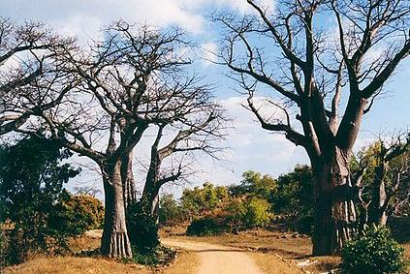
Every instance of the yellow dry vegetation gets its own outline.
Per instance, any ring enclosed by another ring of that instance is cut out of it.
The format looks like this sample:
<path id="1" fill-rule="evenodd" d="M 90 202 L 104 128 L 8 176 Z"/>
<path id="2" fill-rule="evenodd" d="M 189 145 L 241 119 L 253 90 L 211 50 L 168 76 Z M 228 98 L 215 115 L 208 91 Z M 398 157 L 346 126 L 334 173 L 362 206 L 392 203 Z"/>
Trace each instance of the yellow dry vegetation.
<path id="1" fill-rule="evenodd" d="M 90 237 L 86 236 L 81 236 L 83 237 L 73 237 L 68 239 L 70 250 L 75 253 L 77 252 L 94 250 L 100 247 L 101 243 L 101 239 L 99 238 Z"/>
<path id="2" fill-rule="evenodd" d="M 305 272 L 296 268 L 293 262 L 282 258 L 276 254 L 268 253 L 252 252 L 254 253 L 250 253 L 255 262 L 262 271 L 267 274 L 304 274 Z"/>
<path id="3" fill-rule="evenodd" d="M 196 273 L 196 271 L 199 267 L 200 263 L 200 259 L 198 255 L 197 254 L 193 252 L 183 251 L 179 251 L 176 259 L 173 265 L 167 268 L 164 272 L 166 274 L 189 274 Z"/>
<path id="4" fill-rule="evenodd" d="M 143 274 L 154 273 L 154 271 L 149 268 L 134 264 L 126 264 L 113 260 L 98 258 L 65 257 L 43 257 L 34 259 L 19 265 L 5 268 L 1 273 L 8 274 L 53 274 L 57 273 L 62 274 L 123 274 Z"/>

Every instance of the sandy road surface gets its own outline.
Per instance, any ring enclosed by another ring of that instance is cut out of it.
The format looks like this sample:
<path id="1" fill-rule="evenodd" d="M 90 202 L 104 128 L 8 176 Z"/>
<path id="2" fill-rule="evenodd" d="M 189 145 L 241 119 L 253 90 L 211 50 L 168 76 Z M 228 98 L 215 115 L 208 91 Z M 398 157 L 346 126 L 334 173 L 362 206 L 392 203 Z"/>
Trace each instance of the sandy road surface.
<path id="1" fill-rule="evenodd" d="M 191 274 L 264 274 L 258 268 L 250 256 L 247 255 L 245 251 L 229 247 L 204 243 L 193 242 L 170 239 L 162 239 L 161 241 L 164 245 L 181 248 L 197 252 L 201 260 L 201 264 L 197 272 Z"/>

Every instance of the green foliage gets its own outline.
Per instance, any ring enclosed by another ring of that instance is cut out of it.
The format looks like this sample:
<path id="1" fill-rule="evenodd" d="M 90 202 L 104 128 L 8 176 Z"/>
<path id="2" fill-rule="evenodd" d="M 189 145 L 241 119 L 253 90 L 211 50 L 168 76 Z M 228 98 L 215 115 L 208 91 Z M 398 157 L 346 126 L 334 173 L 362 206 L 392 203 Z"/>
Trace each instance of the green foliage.
<path id="1" fill-rule="evenodd" d="M 186 233 L 186 235 L 191 236 L 203 236 L 216 235 L 220 234 L 229 230 L 229 228 L 225 222 L 226 220 L 223 218 L 219 218 L 215 216 L 207 216 L 202 218 L 194 220 L 191 223 L 188 227 Z"/>
<path id="2" fill-rule="evenodd" d="M 349 242 L 344 246 L 341 252 L 342 261 L 341 266 L 341 274 L 374 274 L 397 273 L 403 272 L 405 265 L 403 257 L 403 250 L 393 238 L 392 238 L 389 230 L 385 228 L 372 228 L 364 232 L 366 233 L 357 239 Z"/>
<path id="3" fill-rule="evenodd" d="M 258 227 L 262 227 L 266 225 L 270 222 L 272 215 L 269 211 L 270 207 L 269 203 L 266 200 L 258 198 L 252 197 L 245 205 L 245 211 L 242 220 L 245 226 L 249 228 Z"/>
<path id="4" fill-rule="evenodd" d="M 309 234 L 312 232 L 313 224 L 313 210 L 314 206 L 313 185 L 314 181 L 312 172 L 310 167 L 305 165 L 297 165 L 292 172 L 282 175 L 278 179 L 278 189 L 272 201 L 274 205 L 274 212 L 278 215 L 285 216 L 284 220 L 286 221 L 289 228 L 303 233 Z"/>
<path id="5" fill-rule="evenodd" d="M 186 234 L 189 235 L 199 236 L 216 235 L 226 232 L 231 232 L 246 228 L 262 227 L 267 225 L 270 221 L 272 217 L 269 203 L 264 199 L 252 197 L 254 198 L 246 199 L 235 198 L 224 208 L 211 214 L 201 218 L 193 220 L 189 226 L 188 226 Z"/>
<path id="6" fill-rule="evenodd" d="M 135 248 L 142 254 L 148 254 L 154 252 L 158 247 L 160 243 L 158 233 L 158 226 L 155 217 L 151 214 L 143 211 L 140 201 L 136 203 L 129 205 L 127 209 L 127 228 L 129 232 L 129 236 L 131 244 Z"/>
<path id="7" fill-rule="evenodd" d="M 159 221 L 161 225 L 166 226 L 174 226 L 178 224 L 179 224 L 185 220 L 184 211 L 183 209 L 174 198 L 172 194 L 166 194 L 161 197 L 160 201 L 160 205 L 158 215 L 159 213 Z"/>
<path id="8" fill-rule="evenodd" d="M 236 231 L 242 227 L 243 227 L 243 219 L 247 212 L 246 204 L 243 199 L 239 198 L 233 198 L 229 203 L 226 208 L 225 211 L 226 212 L 229 225 Z"/>
<path id="9" fill-rule="evenodd" d="M 154 250 L 153 251 L 148 253 L 146 252 L 141 253 L 141 250 L 137 249 L 138 248 L 133 247 L 133 257 L 130 259 L 123 259 L 125 263 L 132 262 L 144 265 L 155 266 L 160 264 L 161 265 L 166 265 L 168 264 L 175 259 L 176 253 L 176 251 L 172 249 L 162 246 L 160 246 Z"/>
<path id="10" fill-rule="evenodd" d="M 181 202 L 183 207 L 188 213 L 191 216 L 197 216 L 206 214 L 218 207 L 221 207 L 224 203 L 228 199 L 229 195 L 226 187 L 220 186 L 215 187 L 212 183 L 205 183 L 202 188 L 196 187 L 193 189 L 185 189 L 181 198 Z"/>
<path id="11" fill-rule="evenodd" d="M 282 218 L 290 228 L 303 233 L 311 233 L 313 222 L 313 176 L 311 170 L 308 166 L 296 166 L 293 172 L 280 176 L 277 180 L 268 175 L 262 175 L 261 173 L 253 171 L 247 171 L 243 173 L 243 179 L 239 185 L 232 185 L 228 187 L 220 186 L 216 187 L 209 183 L 204 184 L 203 188 L 196 187 L 192 190 L 185 190 L 181 199 L 182 212 L 187 211 L 191 217 L 198 219 L 192 223 L 194 231 L 203 227 L 208 230 L 206 233 L 218 234 L 222 231 L 236 231 L 240 229 L 259 227 L 265 227 L 269 225 L 274 216 L 281 216 Z M 224 226 L 224 229 L 213 228 L 213 223 L 208 219 L 213 219 L 217 223 Z M 206 216 L 204 220 L 200 218 Z M 198 231 L 193 233 L 200 234 Z"/>
<path id="12" fill-rule="evenodd" d="M 30 254 L 38 252 L 60 252 L 61 248 L 66 247 L 64 234 L 59 231 L 48 226 L 48 221 L 51 214 L 56 209 L 55 204 L 62 199 L 67 196 L 67 192 L 63 189 L 63 185 L 80 172 L 67 164 L 61 162 L 71 156 L 68 150 L 61 149 L 61 145 L 57 142 L 41 138 L 31 137 L 22 140 L 14 145 L 5 145 L 0 148 L 0 188 L 1 222 L 8 220 L 13 223 L 14 229 L 9 236 L 13 245 L 8 246 L 13 249 L 8 254 L 15 254 L 9 257 L 9 263 L 16 263 L 26 260 Z"/>
<path id="13" fill-rule="evenodd" d="M 103 224 L 104 214 L 104 209 L 101 201 L 93 197 L 85 195 L 74 195 L 76 196 L 69 195 L 69 197 L 56 204 L 55 209 L 51 214 L 49 221 L 49 227 L 50 227 L 62 232 L 67 235 L 79 235 L 88 230 L 101 228 Z"/>
<path id="14" fill-rule="evenodd" d="M 248 195 L 254 197 L 265 199 L 269 202 L 276 193 L 278 186 L 277 181 L 269 175 L 261 175 L 261 173 L 249 170 L 242 174 L 243 179 L 240 185 L 234 185 L 230 186 L 229 191 L 233 197 L 248 196 Z"/>

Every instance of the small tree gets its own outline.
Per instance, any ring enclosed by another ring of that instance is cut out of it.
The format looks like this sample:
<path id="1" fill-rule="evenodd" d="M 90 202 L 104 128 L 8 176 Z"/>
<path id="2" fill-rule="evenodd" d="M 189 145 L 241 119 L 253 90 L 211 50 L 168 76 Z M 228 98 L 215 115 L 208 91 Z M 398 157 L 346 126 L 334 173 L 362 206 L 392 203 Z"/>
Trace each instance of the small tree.
<path id="1" fill-rule="evenodd" d="M 248 195 L 265 199 L 271 201 L 278 187 L 278 182 L 268 174 L 262 175 L 261 173 L 250 170 L 243 173 L 242 176 L 243 179 L 239 185 L 233 185 L 229 187 L 229 191 L 233 196 L 237 196 Z"/>
<path id="2" fill-rule="evenodd" d="M 381 138 L 376 142 L 365 148 L 360 152 L 353 167 L 356 171 L 353 177 L 353 182 L 357 188 L 358 200 L 358 204 L 360 211 L 360 227 L 363 228 L 365 224 L 380 226 L 386 226 L 389 217 L 394 214 L 398 215 L 407 208 L 409 208 L 410 180 L 410 174 L 409 170 L 410 166 L 410 135 L 405 141 L 402 137 L 393 138 L 389 141 Z"/>
<path id="3" fill-rule="evenodd" d="M 1 220 L 3 222 L 8 219 L 15 225 L 12 233 L 13 244 L 9 246 L 12 250 L 11 263 L 16 263 L 26 260 L 30 253 L 39 251 L 46 252 L 53 249 L 48 246 L 54 242 L 50 238 L 57 242 L 56 247 L 65 247 L 64 234 L 48 225 L 50 215 L 56 210 L 55 203 L 69 194 L 63 190 L 63 185 L 78 174 L 79 170 L 74 169 L 68 164 L 62 164 L 61 161 L 71 157 L 69 151 L 61 148 L 61 144 L 47 139 L 31 137 L 21 140 L 17 144 L 2 146 L 0 152 L 0 190 Z"/>
<path id="4" fill-rule="evenodd" d="M 161 197 L 160 201 L 159 212 L 158 211 L 159 217 L 159 221 L 160 225 L 167 226 L 172 226 L 177 225 L 183 222 L 184 220 L 184 213 L 182 208 L 174 198 L 173 194 L 166 194 Z"/>
<path id="5" fill-rule="evenodd" d="M 284 217 L 284 219 L 291 228 L 303 233 L 311 234 L 312 232 L 314 211 L 314 199 L 313 195 L 314 191 L 314 180 L 311 168 L 309 166 L 301 165 L 297 165 L 293 171 L 282 175 L 277 179 L 278 188 L 273 200 L 273 208 L 275 213 Z"/>
<path id="6" fill-rule="evenodd" d="M 245 212 L 242 219 L 245 226 L 249 228 L 258 227 L 263 227 L 269 223 L 271 219 L 272 215 L 270 212 L 270 205 L 266 200 L 254 197 L 250 199 L 250 200 L 245 202 Z"/>

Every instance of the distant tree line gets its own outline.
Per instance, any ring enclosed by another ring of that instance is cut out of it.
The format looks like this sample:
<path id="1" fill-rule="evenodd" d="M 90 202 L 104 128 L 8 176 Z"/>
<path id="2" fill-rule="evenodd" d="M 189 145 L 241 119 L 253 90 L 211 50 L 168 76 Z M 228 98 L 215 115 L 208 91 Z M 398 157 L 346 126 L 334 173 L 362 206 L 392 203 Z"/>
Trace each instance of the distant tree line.
<path id="1" fill-rule="evenodd" d="M 257 227 L 272 227 L 292 230 L 311 235 L 313 231 L 314 219 L 314 190 L 313 175 L 310 167 L 305 165 L 297 165 L 292 172 L 280 175 L 277 179 L 252 171 L 244 172 L 240 183 L 228 186 L 216 186 L 211 183 L 206 183 L 201 187 L 196 187 L 192 189 L 185 189 L 179 201 L 175 200 L 172 194 L 166 194 L 161 199 L 159 212 L 161 225 L 168 226 L 190 223 L 187 233 L 199 235 L 215 234 L 225 232 L 236 232 L 240 230 Z M 402 135 L 389 141 L 381 138 L 375 142 L 359 151 L 350 163 L 352 178 L 356 187 L 356 198 L 359 202 L 359 209 L 360 231 L 364 232 L 366 227 L 373 226 L 387 226 L 390 217 L 408 217 L 410 213 L 409 193 L 410 195 L 410 160 L 409 141 L 408 137 Z"/>

